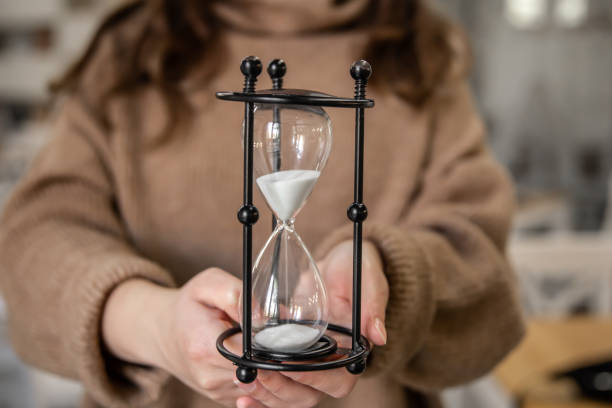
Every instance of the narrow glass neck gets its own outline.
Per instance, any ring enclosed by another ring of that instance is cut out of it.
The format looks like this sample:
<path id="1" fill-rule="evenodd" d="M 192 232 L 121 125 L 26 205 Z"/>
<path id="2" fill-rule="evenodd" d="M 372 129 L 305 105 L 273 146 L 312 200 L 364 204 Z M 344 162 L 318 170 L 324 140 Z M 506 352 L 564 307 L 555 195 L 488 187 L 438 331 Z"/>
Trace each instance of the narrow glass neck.
<path id="1" fill-rule="evenodd" d="M 280 218 L 276 217 L 275 216 L 277 228 L 284 228 L 292 230 L 294 229 L 294 225 L 295 217 L 287 220 L 281 220 Z"/>

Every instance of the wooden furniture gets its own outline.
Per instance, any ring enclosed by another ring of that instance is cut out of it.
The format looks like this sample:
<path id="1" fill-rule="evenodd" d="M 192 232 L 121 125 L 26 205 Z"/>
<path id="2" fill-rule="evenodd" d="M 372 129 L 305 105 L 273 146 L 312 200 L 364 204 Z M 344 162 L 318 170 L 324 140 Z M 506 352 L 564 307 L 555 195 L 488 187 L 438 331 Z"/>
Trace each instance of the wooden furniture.
<path id="1" fill-rule="evenodd" d="M 506 390 L 518 400 L 523 400 L 525 408 L 610 408 L 612 405 L 581 400 L 577 389 L 571 381 L 553 380 L 552 376 L 556 373 L 590 363 L 612 359 L 612 318 L 573 317 L 565 319 L 551 320 L 536 319 L 529 322 L 527 333 L 522 343 L 500 364 L 495 373 L 498 380 Z"/>

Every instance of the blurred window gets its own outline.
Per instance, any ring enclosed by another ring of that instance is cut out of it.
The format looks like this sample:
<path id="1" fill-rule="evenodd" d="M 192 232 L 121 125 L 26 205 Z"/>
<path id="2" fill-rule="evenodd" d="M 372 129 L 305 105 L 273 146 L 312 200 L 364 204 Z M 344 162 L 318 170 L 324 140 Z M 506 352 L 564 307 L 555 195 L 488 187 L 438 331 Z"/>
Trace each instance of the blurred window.
<path id="1" fill-rule="evenodd" d="M 554 14 L 557 24 L 563 27 L 572 28 L 580 26 L 587 19 L 589 5 L 588 0 L 557 0 L 554 10 Z"/>
<path id="2" fill-rule="evenodd" d="M 515 27 L 521 29 L 532 29 L 540 26 L 546 21 L 548 6 L 548 0 L 505 0 L 505 14 L 508 21 Z"/>

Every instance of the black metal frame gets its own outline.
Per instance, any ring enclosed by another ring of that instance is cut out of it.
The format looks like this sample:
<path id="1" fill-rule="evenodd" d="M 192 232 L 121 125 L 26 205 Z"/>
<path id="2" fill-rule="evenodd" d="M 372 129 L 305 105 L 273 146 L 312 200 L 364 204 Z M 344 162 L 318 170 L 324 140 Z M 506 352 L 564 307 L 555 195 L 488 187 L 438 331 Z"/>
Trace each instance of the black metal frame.
<path id="1" fill-rule="evenodd" d="M 245 78 L 243 92 L 216 92 L 217 99 L 245 102 L 244 125 L 244 194 L 243 205 L 238 212 L 238 219 L 243 225 L 243 297 L 242 330 L 238 327 L 231 328 L 220 335 L 217 341 L 217 348 L 222 355 L 237 365 L 237 378 L 245 384 L 255 380 L 258 369 L 281 371 L 313 371 L 344 367 L 353 374 L 360 374 L 365 370 L 367 357 L 370 351 L 369 341 L 361 334 L 361 278 L 362 256 L 362 224 L 367 217 L 367 209 L 363 201 L 364 121 L 364 109 L 374 107 L 374 101 L 365 97 L 365 90 L 372 71 L 369 63 L 361 59 L 351 64 L 350 73 L 355 82 L 355 98 L 342 98 L 320 93 L 303 93 L 282 89 L 282 79 L 286 71 L 285 63 L 281 60 L 273 60 L 267 68 L 275 88 L 271 91 L 255 92 L 255 83 L 263 68 L 259 58 L 250 56 L 243 60 L 240 69 Z M 345 108 L 354 108 L 356 112 L 355 135 L 354 201 L 347 210 L 347 216 L 354 223 L 353 244 L 353 294 L 352 329 L 330 324 L 328 330 L 351 337 L 351 349 L 338 348 L 334 340 L 326 335 L 318 347 L 304 352 L 302 356 L 254 350 L 252 346 L 251 286 L 252 282 L 252 227 L 259 218 L 258 210 L 253 205 L 253 120 L 255 103 L 278 105 L 303 105 Z M 242 357 L 227 350 L 224 344 L 225 339 L 242 332 L 243 345 Z M 321 361 L 302 362 L 303 358 L 326 358 Z"/>

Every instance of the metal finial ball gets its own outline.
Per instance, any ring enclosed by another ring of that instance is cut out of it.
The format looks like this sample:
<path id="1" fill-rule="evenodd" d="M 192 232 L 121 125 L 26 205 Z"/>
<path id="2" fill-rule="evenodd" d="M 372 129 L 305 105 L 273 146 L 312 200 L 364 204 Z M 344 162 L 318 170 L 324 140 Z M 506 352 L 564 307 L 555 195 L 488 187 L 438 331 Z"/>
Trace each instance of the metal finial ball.
<path id="1" fill-rule="evenodd" d="M 261 73 L 262 69 L 262 64 L 259 58 L 254 56 L 249 56 L 244 59 L 241 64 L 240 69 L 243 75 L 250 77 L 257 77 Z"/>
<path id="2" fill-rule="evenodd" d="M 286 73 L 287 68 L 286 67 L 286 63 L 281 59 L 275 59 L 270 62 L 268 66 L 267 71 L 271 79 L 283 78 Z"/>
<path id="3" fill-rule="evenodd" d="M 238 367 L 236 370 L 236 376 L 239 381 L 245 384 L 251 383 L 256 379 L 257 375 L 257 370 L 253 368 L 245 367 Z"/>
<path id="4" fill-rule="evenodd" d="M 240 222 L 245 225 L 251 225 L 255 224 L 258 220 L 259 216 L 258 210 L 255 206 L 251 205 L 241 206 L 237 214 L 237 217 Z"/>
<path id="5" fill-rule="evenodd" d="M 372 67 L 367 61 L 363 60 L 358 60 L 351 65 L 350 72 L 351 75 L 354 80 L 358 80 L 367 81 L 370 77 L 372 73 Z"/>
<path id="6" fill-rule="evenodd" d="M 365 370 L 366 368 L 366 364 L 365 360 L 359 360 L 359 361 L 349 364 L 346 368 L 351 374 L 356 375 L 362 374 Z"/>
<path id="7" fill-rule="evenodd" d="M 362 222 L 366 220 L 368 213 L 366 205 L 362 203 L 352 203 L 347 210 L 347 215 L 350 220 L 354 222 Z"/>

